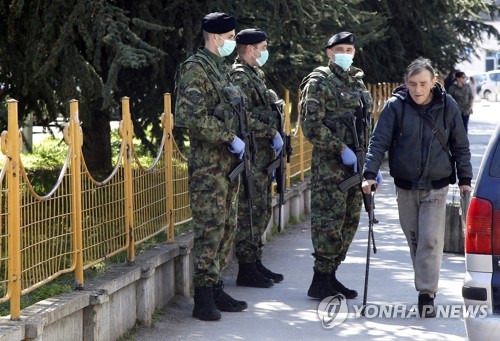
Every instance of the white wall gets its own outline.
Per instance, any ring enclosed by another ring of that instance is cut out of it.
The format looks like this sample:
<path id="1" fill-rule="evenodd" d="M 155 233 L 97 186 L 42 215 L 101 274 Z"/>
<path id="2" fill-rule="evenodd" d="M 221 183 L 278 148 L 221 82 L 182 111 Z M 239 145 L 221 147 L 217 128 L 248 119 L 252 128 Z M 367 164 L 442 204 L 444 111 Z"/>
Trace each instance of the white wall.
<path id="1" fill-rule="evenodd" d="M 483 41 L 480 45 L 476 52 L 478 53 L 479 57 L 471 55 L 471 62 L 463 62 L 456 65 L 456 68 L 470 74 L 476 72 L 486 72 L 486 59 L 487 51 L 497 51 L 497 53 L 500 53 L 500 43 L 496 38 L 492 37 L 488 38 L 486 34 L 483 34 Z M 500 21 L 496 21 L 487 23 L 493 25 L 500 32 Z M 500 68 L 500 63 L 498 63 L 496 68 Z"/>

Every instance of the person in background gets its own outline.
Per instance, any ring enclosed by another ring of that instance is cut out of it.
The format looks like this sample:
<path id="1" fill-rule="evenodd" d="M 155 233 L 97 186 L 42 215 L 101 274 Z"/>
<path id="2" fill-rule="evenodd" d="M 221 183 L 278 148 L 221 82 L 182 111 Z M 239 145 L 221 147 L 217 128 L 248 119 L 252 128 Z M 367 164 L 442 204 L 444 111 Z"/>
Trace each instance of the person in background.
<path id="1" fill-rule="evenodd" d="M 474 103 L 477 93 L 477 83 L 473 75 L 469 77 L 469 81 L 467 84 L 471 87 L 472 97 L 470 105 L 471 107 L 471 115 L 473 112 L 473 107 Z"/>
<path id="2" fill-rule="evenodd" d="M 444 80 L 444 87 L 446 91 L 448 91 L 450 87 L 455 81 L 455 73 L 459 70 L 456 70 L 453 66 Z"/>
<path id="3" fill-rule="evenodd" d="M 474 95 L 472 91 L 470 86 L 466 82 L 467 78 L 464 72 L 459 71 L 455 73 L 456 82 L 449 87 L 449 93 L 454 99 L 458 104 L 461 111 L 461 116 L 465 129 L 466 133 L 468 129 L 468 124 L 469 118 L 472 113 L 472 104 L 474 100 Z"/>
<path id="4" fill-rule="evenodd" d="M 421 317 L 436 317 L 434 302 L 438 288 L 438 284 L 444 243 L 446 202 L 450 177 L 453 174 L 448 153 L 440 140 L 435 134 L 441 134 L 456 164 L 461 196 L 471 190 L 472 170 L 469 143 L 460 115 L 461 112 L 457 104 L 438 82 L 430 60 L 420 57 L 409 64 L 404 75 L 405 84 L 393 90 L 393 95 L 386 103 L 379 117 L 371 137 L 363 171 L 364 179 L 362 186 L 364 193 L 369 194 L 376 183 L 375 177 L 388 150 L 390 173 L 395 181 L 400 224 L 407 240 L 414 269 L 415 288 L 418 292 L 418 310 Z"/>

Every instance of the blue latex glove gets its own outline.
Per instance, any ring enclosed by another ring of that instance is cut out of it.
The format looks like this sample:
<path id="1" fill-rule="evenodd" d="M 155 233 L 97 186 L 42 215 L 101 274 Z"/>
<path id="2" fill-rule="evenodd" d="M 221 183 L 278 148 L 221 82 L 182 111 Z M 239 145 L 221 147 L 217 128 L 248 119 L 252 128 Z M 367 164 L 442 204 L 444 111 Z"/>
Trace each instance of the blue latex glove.
<path id="1" fill-rule="evenodd" d="M 382 184 L 383 180 L 382 174 L 381 173 L 379 169 L 376 177 L 376 181 L 379 187 Z"/>
<path id="2" fill-rule="evenodd" d="M 231 147 L 229 149 L 230 152 L 236 154 L 238 154 L 239 159 L 241 160 L 243 157 L 245 150 L 245 143 L 237 136 L 236 135 L 234 139 L 231 143 Z"/>
<path id="3" fill-rule="evenodd" d="M 344 165 L 348 166 L 353 165 L 354 167 L 354 171 L 356 174 L 357 170 L 357 159 L 355 153 L 348 147 L 346 147 L 344 151 L 341 154 L 342 161 Z"/>
<path id="4" fill-rule="evenodd" d="M 273 139 L 271 147 L 276 151 L 276 155 L 280 155 L 282 148 L 284 143 L 282 138 L 280 134 L 278 132 Z"/>

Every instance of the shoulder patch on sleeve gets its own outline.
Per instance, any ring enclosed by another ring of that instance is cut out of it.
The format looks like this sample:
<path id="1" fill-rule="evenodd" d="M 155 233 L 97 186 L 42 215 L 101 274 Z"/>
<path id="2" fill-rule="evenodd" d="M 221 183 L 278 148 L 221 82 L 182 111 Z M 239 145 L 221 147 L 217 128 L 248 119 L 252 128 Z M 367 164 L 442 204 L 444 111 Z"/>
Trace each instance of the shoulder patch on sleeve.
<path id="1" fill-rule="evenodd" d="M 306 103 L 307 111 L 307 112 L 312 113 L 318 112 L 317 111 L 319 107 L 319 101 L 313 98 L 309 99 L 308 99 Z"/>
<path id="2" fill-rule="evenodd" d="M 195 88 L 188 88 L 186 91 L 186 96 L 190 102 L 197 104 L 200 101 L 201 97 L 201 91 Z"/>

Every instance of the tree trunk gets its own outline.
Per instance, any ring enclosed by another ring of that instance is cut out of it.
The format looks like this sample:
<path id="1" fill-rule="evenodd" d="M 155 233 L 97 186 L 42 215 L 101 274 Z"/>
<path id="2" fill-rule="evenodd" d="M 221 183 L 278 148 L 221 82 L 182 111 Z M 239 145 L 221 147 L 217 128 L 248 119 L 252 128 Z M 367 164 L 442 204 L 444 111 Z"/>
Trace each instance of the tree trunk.
<path id="1" fill-rule="evenodd" d="M 83 121 L 82 127 L 83 133 L 83 155 L 88 169 L 93 173 L 109 172 L 112 168 L 111 158 L 112 160 L 111 147 L 111 138 L 110 119 L 109 114 L 101 111 L 92 113 L 90 122 Z"/>

